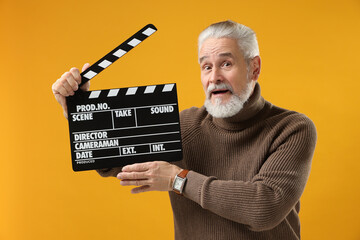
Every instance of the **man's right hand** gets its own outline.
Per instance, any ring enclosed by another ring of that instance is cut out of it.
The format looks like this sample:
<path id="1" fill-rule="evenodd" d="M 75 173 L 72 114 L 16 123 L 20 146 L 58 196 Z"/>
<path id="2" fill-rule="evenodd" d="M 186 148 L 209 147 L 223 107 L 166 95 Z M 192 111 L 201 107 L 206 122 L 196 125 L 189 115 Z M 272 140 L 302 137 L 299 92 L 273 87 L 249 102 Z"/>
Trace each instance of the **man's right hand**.
<path id="1" fill-rule="evenodd" d="M 59 102 L 63 109 L 64 116 L 67 118 L 67 112 L 66 97 L 74 95 L 75 91 L 77 91 L 81 82 L 81 78 L 80 73 L 78 68 L 72 67 L 69 72 L 65 72 L 52 86 L 52 90 L 55 97 L 58 102 Z M 88 91 L 90 86 L 90 80 L 80 87 L 82 91 Z M 83 66 L 82 71 L 85 71 L 90 65 L 91 64 L 87 63 Z"/>

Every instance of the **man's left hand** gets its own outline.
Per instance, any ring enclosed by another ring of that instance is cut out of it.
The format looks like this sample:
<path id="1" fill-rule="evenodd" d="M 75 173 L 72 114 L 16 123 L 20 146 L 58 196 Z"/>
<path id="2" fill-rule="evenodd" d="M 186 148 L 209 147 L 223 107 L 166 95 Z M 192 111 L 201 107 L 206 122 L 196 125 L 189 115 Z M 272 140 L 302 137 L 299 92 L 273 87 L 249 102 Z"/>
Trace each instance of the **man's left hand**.
<path id="1" fill-rule="evenodd" d="M 121 172 L 116 177 L 121 180 L 120 184 L 123 186 L 141 186 L 132 189 L 131 193 L 138 193 L 150 191 L 171 191 L 173 182 L 176 175 L 180 173 L 183 170 L 175 165 L 166 162 L 160 161 L 156 161 L 154 162 L 150 162 L 134 164 L 123 167 Z"/>

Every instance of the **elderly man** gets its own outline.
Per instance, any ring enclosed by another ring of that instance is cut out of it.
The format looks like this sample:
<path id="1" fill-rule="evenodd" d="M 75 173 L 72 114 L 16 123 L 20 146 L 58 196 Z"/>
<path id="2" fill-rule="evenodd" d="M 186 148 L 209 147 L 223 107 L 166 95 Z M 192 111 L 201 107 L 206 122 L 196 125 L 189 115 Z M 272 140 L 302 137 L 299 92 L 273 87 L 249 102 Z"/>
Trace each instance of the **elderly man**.
<path id="1" fill-rule="evenodd" d="M 261 63 L 255 34 L 249 27 L 230 21 L 212 24 L 199 35 L 198 50 L 202 84 L 206 94 L 205 105 L 200 108 L 193 107 L 180 112 L 180 118 L 184 158 L 174 164 L 164 162 L 151 162 L 129 165 L 122 168 L 105 169 L 97 170 L 101 176 L 117 176 L 122 186 L 134 185 L 133 193 L 152 191 L 169 191 L 174 217 L 175 239 L 300 239 L 299 200 L 308 178 L 316 140 L 316 131 L 313 123 L 305 115 L 274 106 L 261 96 L 260 87 L 257 81 L 260 73 Z M 80 83 L 79 70 L 73 68 L 54 83 L 53 90 L 55 96 L 66 112 L 65 96 L 73 95 Z"/>

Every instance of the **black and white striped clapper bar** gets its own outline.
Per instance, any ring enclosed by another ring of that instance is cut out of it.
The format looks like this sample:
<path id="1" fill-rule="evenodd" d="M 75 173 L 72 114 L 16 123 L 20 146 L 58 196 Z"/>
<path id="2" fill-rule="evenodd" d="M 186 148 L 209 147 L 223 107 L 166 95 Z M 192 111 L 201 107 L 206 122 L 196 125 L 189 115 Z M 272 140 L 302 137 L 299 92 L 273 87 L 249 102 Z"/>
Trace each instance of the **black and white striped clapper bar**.
<path id="1" fill-rule="evenodd" d="M 77 91 L 74 96 L 67 97 L 68 115 L 73 170 L 78 171 L 116 167 L 134 163 L 159 160 L 168 162 L 182 160 L 182 151 L 176 83 L 113 89 L 91 91 L 87 92 Z M 104 57 L 98 61 L 81 74 L 82 78 L 82 84 L 89 80 L 137 45 L 157 30 L 153 25 L 149 24 L 135 34 Z"/>

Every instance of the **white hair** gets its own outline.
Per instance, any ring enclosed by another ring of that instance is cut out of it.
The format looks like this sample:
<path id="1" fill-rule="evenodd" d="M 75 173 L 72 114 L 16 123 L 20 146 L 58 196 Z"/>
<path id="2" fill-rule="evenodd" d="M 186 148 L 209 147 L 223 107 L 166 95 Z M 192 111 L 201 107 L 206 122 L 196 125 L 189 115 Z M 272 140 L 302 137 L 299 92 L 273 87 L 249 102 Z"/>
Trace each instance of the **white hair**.
<path id="1" fill-rule="evenodd" d="M 211 38 L 231 38 L 236 40 L 238 44 L 240 49 L 242 52 L 247 63 L 248 61 L 257 56 L 259 56 L 259 49 L 257 40 L 255 32 L 250 28 L 244 25 L 235 22 L 230 20 L 221 22 L 215 23 L 211 25 L 201 32 L 198 38 L 198 51 L 200 51 L 202 44 L 206 39 Z"/>

